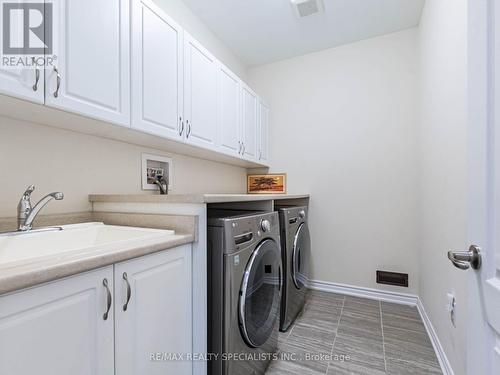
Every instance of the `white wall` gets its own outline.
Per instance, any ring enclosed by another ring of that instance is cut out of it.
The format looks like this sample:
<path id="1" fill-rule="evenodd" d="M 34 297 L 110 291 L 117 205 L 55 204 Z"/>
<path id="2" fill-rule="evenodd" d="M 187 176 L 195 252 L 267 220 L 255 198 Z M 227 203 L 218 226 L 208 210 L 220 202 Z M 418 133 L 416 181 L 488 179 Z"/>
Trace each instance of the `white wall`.
<path id="1" fill-rule="evenodd" d="M 467 62 L 467 0 L 427 0 L 420 25 L 421 91 L 421 107 L 420 194 L 421 224 L 419 256 L 421 273 L 420 296 L 456 374 L 465 374 L 467 318 L 467 273 L 454 268 L 445 256 L 448 250 L 464 251 L 468 248 L 467 237 Z M 446 308 L 446 294 L 449 290 L 457 296 L 457 328 L 452 327 Z"/>
<path id="2" fill-rule="evenodd" d="M 17 203 L 24 189 L 31 184 L 35 184 L 37 189 L 33 195 L 35 199 L 51 191 L 61 191 L 65 193 L 65 200 L 58 202 L 54 202 L 47 206 L 45 213 L 81 212 L 89 210 L 88 193 L 112 193 L 153 194 L 152 190 L 144 193 L 141 189 L 141 153 L 146 152 L 173 157 L 173 193 L 244 193 L 246 189 L 246 169 L 214 162 L 167 153 L 129 144 L 39 125 L 32 124 L 0 117 L 0 181 L 2 182 L 0 198 L 0 217 L 16 216 Z"/>
<path id="3" fill-rule="evenodd" d="M 188 8 L 182 0 L 152 0 L 159 6 L 172 18 L 178 23 L 222 62 L 226 65 L 244 81 L 246 77 L 246 67 L 226 45 L 212 33 L 210 29 Z"/>
<path id="4" fill-rule="evenodd" d="M 271 108 L 271 171 L 288 173 L 290 193 L 311 193 L 310 222 L 313 251 L 313 279 L 404 292 L 418 292 L 417 211 L 418 176 L 417 147 L 418 94 L 417 85 L 417 30 L 411 29 L 255 68 L 248 71 L 249 82 L 268 102 Z M 410 289 L 383 286 L 375 283 L 376 269 L 410 273 Z"/>

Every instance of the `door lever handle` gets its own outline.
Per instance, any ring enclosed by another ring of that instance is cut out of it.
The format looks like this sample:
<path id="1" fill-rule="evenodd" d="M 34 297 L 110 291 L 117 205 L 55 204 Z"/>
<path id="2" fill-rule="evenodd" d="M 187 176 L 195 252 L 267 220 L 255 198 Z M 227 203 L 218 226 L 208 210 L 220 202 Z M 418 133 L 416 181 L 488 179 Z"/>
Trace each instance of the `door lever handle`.
<path id="1" fill-rule="evenodd" d="M 456 267 L 463 270 L 466 270 L 472 267 L 472 269 L 476 270 L 480 269 L 482 263 L 481 252 L 481 248 L 475 245 L 471 245 L 468 251 L 464 252 L 460 252 L 448 251 L 448 258 L 452 263 Z"/>

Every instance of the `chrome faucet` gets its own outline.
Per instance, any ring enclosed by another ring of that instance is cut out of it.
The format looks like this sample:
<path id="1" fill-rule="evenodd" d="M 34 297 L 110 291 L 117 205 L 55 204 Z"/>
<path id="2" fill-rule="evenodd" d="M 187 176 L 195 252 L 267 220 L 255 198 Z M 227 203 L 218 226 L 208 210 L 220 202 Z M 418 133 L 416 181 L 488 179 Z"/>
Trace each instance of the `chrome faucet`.
<path id="1" fill-rule="evenodd" d="M 167 178 L 161 175 L 158 175 L 155 180 L 154 183 L 155 184 L 158 186 L 160 193 L 160 195 L 167 195 L 168 193 L 168 184 L 169 186 L 168 176 Z"/>
<path id="2" fill-rule="evenodd" d="M 22 196 L 19 202 L 18 207 L 18 231 L 27 231 L 31 230 L 33 226 L 33 222 L 38 214 L 41 210 L 51 199 L 60 200 L 64 199 L 64 194 L 60 192 L 51 193 L 42 198 L 34 207 L 32 207 L 31 200 L 31 193 L 35 190 L 35 186 L 31 184 L 26 190 Z"/>

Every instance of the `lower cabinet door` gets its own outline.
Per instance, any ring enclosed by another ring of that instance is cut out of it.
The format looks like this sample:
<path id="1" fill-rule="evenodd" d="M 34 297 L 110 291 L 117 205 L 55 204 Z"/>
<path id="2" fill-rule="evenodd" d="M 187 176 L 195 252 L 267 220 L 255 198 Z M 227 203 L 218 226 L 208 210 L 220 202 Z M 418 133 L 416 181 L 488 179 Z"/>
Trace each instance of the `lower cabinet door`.
<path id="1" fill-rule="evenodd" d="M 28 375 L 39 374 L 62 375 L 109 375 L 114 373 L 113 313 L 112 309 L 113 283 L 113 267 L 109 266 L 104 268 L 63 279 L 6 295 L 0 297 L 0 375 Z M 109 302 L 109 313 L 105 320 L 104 315 L 108 309 Z"/>
<path id="2" fill-rule="evenodd" d="M 115 265 L 115 283 L 116 288 L 115 311 L 115 358 L 116 374 L 123 375 L 192 375 L 192 362 L 188 356 L 192 351 L 191 273 L 191 245 L 186 245 L 121 263 Z"/>

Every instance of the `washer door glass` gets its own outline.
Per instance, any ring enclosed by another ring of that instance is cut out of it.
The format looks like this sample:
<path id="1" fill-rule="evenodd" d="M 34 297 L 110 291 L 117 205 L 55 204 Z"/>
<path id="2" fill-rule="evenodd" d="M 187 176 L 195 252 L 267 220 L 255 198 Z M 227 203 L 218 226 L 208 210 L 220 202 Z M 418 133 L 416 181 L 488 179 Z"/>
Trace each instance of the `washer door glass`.
<path id="1" fill-rule="evenodd" d="M 254 251 L 247 265 L 243 279 L 239 301 L 239 308 L 240 328 L 244 339 L 249 346 L 256 348 L 261 346 L 266 342 L 273 332 L 275 325 L 279 317 L 279 312 L 281 281 L 281 256 L 279 248 L 275 241 L 268 239 L 260 243 Z"/>
<path id="2" fill-rule="evenodd" d="M 309 275 L 310 244 L 310 237 L 308 227 L 306 223 L 301 223 L 295 235 L 292 256 L 292 263 L 291 267 L 292 273 L 292 279 L 297 289 L 301 289 L 307 286 L 307 282 Z"/>

